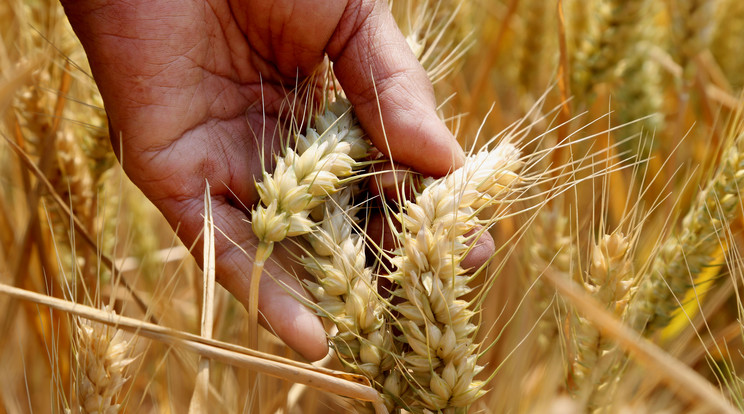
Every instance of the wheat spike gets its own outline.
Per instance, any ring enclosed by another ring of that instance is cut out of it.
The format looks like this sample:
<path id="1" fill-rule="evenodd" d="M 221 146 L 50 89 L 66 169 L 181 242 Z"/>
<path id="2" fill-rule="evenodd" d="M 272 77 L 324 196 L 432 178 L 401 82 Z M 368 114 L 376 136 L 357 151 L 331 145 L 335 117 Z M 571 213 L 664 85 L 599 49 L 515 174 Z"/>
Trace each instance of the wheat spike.
<path id="1" fill-rule="evenodd" d="M 714 30 L 710 44 L 711 50 L 716 60 L 720 65 L 728 81 L 734 90 L 741 90 L 744 86 L 744 56 L 739 52 L 744 46 L 744 2 L 736 0 L 722 0 L 715 17 L 716 21 L 713 25 Z"/>
<path id="2" fill-rule="evenodd" d="M 636 133 L 643 131 L 649 134 L 653 134 L 664 129 L 664 117 L 661 112 L 664 108 L 664 99 L 660 64 L 651 57 L 651 51 L 654 45 L 662 44 L 666 39 L 665 32 L 654 23 L 660 8 L 657 3 L 647 2 L 638 13 L 636 24 L 637 28 L 628 42 L 626 49 L 626 58 L 620 72 L 615 95 L 617 100 L 612 109 L 617 109 L 618 125 L 628 125 Z M 652 140 L 644 140 L 639 149 L 637 140 L 631 140 L 626 144 L 632 152 L 640 152 L 639 158 L 647 158 L 651 151 Z M 642 118 L 642 122 L 635 122 Z"/>
<path id="3" fill-rule="evenodd" d="M 382 392 L 394 363 L 395 348 L 392 331 L 385 317 L 387 306 L 378 293 L 377 281 L 373 274 L 373 268 L 366 265 L 365 240 L 358 234 L 356 228 L 360 206 L 353 205 L 353 196 L 359 192 L 357 185 L 351 185 L 331 196 L 323 206 L 323 219 L 306 238 L 312 247 L 310 254 L 302 259 L 306 270 L 316 277 L 316 282 L 306 281 L 306 286 L 318 303 L 314 305 L 322 316 L 333 322 L 338 330 L 330 339 L 337 354 L 347 368 L 353 372 L 365 375 Z M 389 409 L 394 408 L 394 401 L 389 397 L 397 390 L 390 387 L 385 402 Z"/>
<path id="4" fill-rule="evenodd" d="M 467 250 L 466 234 L 474 229 L 478 222 L 475 209 L 501 202 L 517 188 L 521 181 L 518 172 L 521 166 L 518 150 L 506 142 L 491 151 L 483 150 L 469 157 L 460 169 L 439 180 L 427 180 L 425 189 L 415 198 L 415 202 L 407 201 L 400 217 L 403 229 L 398 235 L 400 246 L 391 260 L 396 269 L 388 276 L 395 286 L 393 296 L 402 301 L 393 307 L 399 314 L 396 323 L 408 348 L 402 352 L 400 377 L 412 385 L 402 397 L 409 409 L 419 413 L 425 410 L 442 410 L 448 412 L 466 407 L 484 393 L 485 382 L 472 379 L 482 368 L 477 365 L 477 345 L 472 340 L 477 327 L 470 322 L 475 313 L 461 297 L 472 290 L 467 284 L 470 278 L 459 265 Z"/>
<path id="5" fill-rule="evenodd" d="M 636 329 L 650 334 L 667 324 L 678 307 L 677 301 L 691 287 L 691 283 L 711 260 L 715 251 L 721 246 L 720 237 L 726 226 L 740 215 L 740 190 L 744 185 L 744 136 L 740 132 L 722 155 L 721 164 L 704 189 L 700 192 L 696 201 L 684 218 L 680 230 L 662 243 L 649 271 L 642 280 L 637 293 L 633 296 L 628 311 L 628 323 Z"/>
<path id="6" fill-rule="evenodd" d="M 635 36 L 638 27 L 637 23 L 646 1 L 642 0 L 604 0 L 594 3 L 596 7 L 590 24 L 589 31 L 576 52 L 572 72 L 572 92 L 585 102 L 587 96 L 595 84 L 614 81 L 617 77 L 620 64 L 627 54 L 627 49 Z"/>
<path id="7" fill-rule="evenodd" d="M 76 343 L 76 362 L 77 366 L 76 385 L 80 411 L 84 413 L 98 413 L 111 414 L 118 413 L 121 407 L 116 401 L 118 395 L 127 379 L 125 372 L 126 368 L 135 358 L 128 358 L 131 348 L 129 341 L 124 338 L 124 332 L 99 323 L 76 317 L 75 329 Z"/>
<path id="8" fill-rule="evenodd" d="M 260 240 L 267 243 L 279 242 L 285 238 L 305 234 L 311 231 L 313 224 L 309 217 L 310 211 L 324 202 L 326 196 L 337 191 L 341 179 L 350 176 L 358 165 L 356 160 L 366 155 L 366 147 L 362 138 L 363 134 L 349 110 L 350 106 L 346 101 L 340 100 L 330 106 L 326 113 L 316 118 L 315 128 L 308 128 L 306 134 L 298 134 L 296 150 L 289 148 L 283 157 L 277 157 L 275 169 L 272 173 L 264 172 L 262 181 L 256 184 L 261 204 L 254 209 L 252 215 L 252 223 L 253 231 Z"/>
<path id="9" fill-rule="evenodd" d="M 93 212 L 95 195 L 95 187 L 92 175 L 88 167 L 88 161 L 86 156 L 70 131 L 58 131 L 56 141 L 58 170 L 62 180 L 55 180 L 58 193 L 66 197 L 73 208 L 73 212 L 90 228 L 94 218 Z"/>
<path id="10" fill-rule="evenodd" d="M 525 13 L 522 45 L 520 49 L 521 55 L 518 66 L 519 70 L 518 80 L 523 90 L 529 93 L 535 93 L 545 87 L 540 80 L 541 73 L 539 69 L 541 65 L 545 65 L 547 60 L 555 57 L 548 53 L 548 45 L 551 38 L 548 34 L 549 30 L 553 29 L 550 25 L 549 14 L 552 10 L 552 4 L 539 0 L 532 0 L 523 3 L 522 7 Z"/>
<path id="11" fill-rule="evenodd" d="M 341 179 L 351 176 L 360 165 L 357 161 L 365 157 L 369 149 L 369 145 L 351 110 L 351 104 L 345 99 L 340 97 L 334 102 L 329 104 L 326 112 L 316 117 L 314 127 L 308 127 L 305 134 L 297 134 L 295 148 L 287 148 L 285 156 L 277 156 L 275 170 L 271 173 L 264 171 L 263 181 L 256 184 L 261 203 L 252 210 L 252 228 L 259 241 L 254 261 L 250 289 L 249 324 L 251 328 L 251 347 L 255 349 L 257 345 L 257 331 L 259 286 L 264 264 L 270 255 L 274 244 L 287 238 L 309 233 L 316 224 L 308 217 L 312 210 L 323 204 L 327 197 L 340 189 Z"/>
<path id="12" fill-rule="evenodd" d="M 565 278 L 573 279 L 576 272 L 575 265 L 577 255 L 575 242 L 571 239 L 568 216 L 563 215 L 563 210 L 560 205 L 541 209 L 529 231 L 529 244 L 526 267 L 528 276 L 527 285 L 540 278 L 546 270 L 550 269 Z M 546 351 L 555 349 L 554 345 L 560 334 L 560 329 L 552 315 L 560 311 L 555 295 L 555 289 L 541 281 L 533 292 L 533 306 L 538 314 L 546 313 L 548 316 L 541 318 L 537 325 L 536 334 L 538 344 L 541 350 Z M 552 307 L 553 312 L 547 312 L 548 307 Z"/>
<path id="13" fill-rule="evenodd" d="M 619 365 L 617 359 L 621 354 L 614 341 L 602 335 L 600 331 L 580 314 L 573 313 L 575 352 L 571 367 L 571 378 L 577 394 L 588 394 L 587 407 L 592 410 L 606 408 L 611 401 L 613 389 L 616 384 Z M 592 247 L 589 274 L 583 284 L 585 290 L 591 294 L 615 316 L 621 319 L 627 305 L 633 281 L 633 271 L 629 240 L 621 233 L 606 234 Z"/>
<path id="14" fill-rule="evenodd" d="M 712 31 L 712 25 L 717 4 L 717 0 L 678 0 L 670 2 L 672 22 L 671 26 L 676 48 L 676 57 L 678 62 L 683 69 L 686 78 L 691 77 L 692 63 L 697 55 L 709 47 Z"/>

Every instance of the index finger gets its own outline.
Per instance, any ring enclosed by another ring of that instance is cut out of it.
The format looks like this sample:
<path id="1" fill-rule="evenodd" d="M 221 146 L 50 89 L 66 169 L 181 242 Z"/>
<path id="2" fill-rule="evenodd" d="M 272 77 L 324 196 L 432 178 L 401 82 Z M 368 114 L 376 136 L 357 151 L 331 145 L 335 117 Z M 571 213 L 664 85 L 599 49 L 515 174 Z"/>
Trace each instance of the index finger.
<path id="1" fill-rule="evenodd" d="M 335 73 L 348 98 L 354 105 L 357 117 L 377 148 L 397 162 L 405 164 L 426 175 L 441 176 L 461 166 L 464 161 L 464 153 L 452 134 L 437 115 L 433 89 L 425 71 L 414 55 L 396 24 L 385 2 L 359 0 L 350 2 L 327 48 L 328 55 L 334 62 Z"/>

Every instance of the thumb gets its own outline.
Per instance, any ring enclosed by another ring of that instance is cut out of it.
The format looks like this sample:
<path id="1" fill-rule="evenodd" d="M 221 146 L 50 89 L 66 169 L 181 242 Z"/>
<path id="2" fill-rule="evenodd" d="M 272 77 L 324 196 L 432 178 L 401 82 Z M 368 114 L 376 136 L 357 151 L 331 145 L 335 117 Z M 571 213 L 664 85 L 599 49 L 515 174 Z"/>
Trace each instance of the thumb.
<path id="1" fill-rule="evenodd" d="M 360 122 L 377 148 L 396 161 L 410 166 L 423 174 L 441 176 L 463 164 L 464 153 L 451 133 L 437 115 L 433 89 L 424 69 L 413 54 L 393 18 L 385 1 L 350 1 L 326 50 L 334 65 L 334 71 L 347 96 L 354 106 Z"/>

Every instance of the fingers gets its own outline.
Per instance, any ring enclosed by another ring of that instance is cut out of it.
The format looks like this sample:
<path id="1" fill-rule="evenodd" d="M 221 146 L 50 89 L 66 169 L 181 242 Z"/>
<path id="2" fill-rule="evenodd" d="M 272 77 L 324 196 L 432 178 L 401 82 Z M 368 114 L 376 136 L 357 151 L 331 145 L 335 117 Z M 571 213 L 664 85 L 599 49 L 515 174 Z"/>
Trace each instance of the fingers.
<path id="1" fill-rule="evenodd" d="M 495 243 L 490 233 L 479 227 L 472 230 L 466 234 L 466 242 L 470 247 L 470 248 L 460 264 L 463 269 L 470 271 L 476 271 L 489 261 L 495 252 Z"/>
<path id="2" fill-rule="evenodd" d="M 323 358 L 329 352 L 325 333 L 322 323 L 308 308 L 294 297 L 298 296 L 310 300 L 295 275 L 302 269 L 290 267 L 294 264 L 288 252 L 280 246 L 276 246 L 271 258 L 266 263 L 260 286 L 259 311 L 263 317 L 262 325 L 282 339 L 285 343 L 307 359 L 313 361 Z M 243 213 L 217 196 L 212 200 L 213 216 L 216 228 L 215 234 L 216 266 L 218 282 L 230 292 L 247 308 L 249 300 L 250 276 L 257 242 Z M 192 199 L 185 202 L 166 201 L 159 206 L 173 226 L 180 221 L 179 236 L 186 244 L 198 238 L 203 225 L 203 200 Z M 195 256 L 200 257 L 203 244 L 200 240 L 196 245 Z"/>
<path id="3" fill-rule="evenodd" d="M 433 89 L 426 74 L 405 41 L 384 1 L 351 0 L 326 50 L 334 63 L 335 73 L 351 102 L 362 125 L 377 148 L 396 161 L 410 166 L 423 174 L 439 176 L 459 167 L 464 162 L 464 153 L 451 133 L 437 115 Z"/>

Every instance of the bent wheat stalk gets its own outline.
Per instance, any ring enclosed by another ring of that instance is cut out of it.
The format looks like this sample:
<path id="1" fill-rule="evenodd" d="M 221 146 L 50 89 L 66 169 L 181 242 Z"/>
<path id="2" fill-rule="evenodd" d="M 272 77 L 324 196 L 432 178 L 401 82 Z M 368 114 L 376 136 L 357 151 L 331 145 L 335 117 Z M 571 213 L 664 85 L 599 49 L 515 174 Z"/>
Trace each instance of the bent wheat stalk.
<path id="1" fill-rule="evenodd" d="M 192 352 L 204 357 L 238 367 L 243 367 L 294 383 L 304 384 L 320 390 L 363 401 L 371 402 L 377 414 L 384 414 L 388 412 L 381 400 L 378 392 L 368 385 L 364 379 L 325 369 L 245 348 L 229 343 L 206 338 L 186 332 L 100 310 L 92 307 L 18 288 L 0 283 L 0 292 L 14 298 L 39 304 L 54 309 L 66 312 L 72 315 L 112 327 Z"/>

